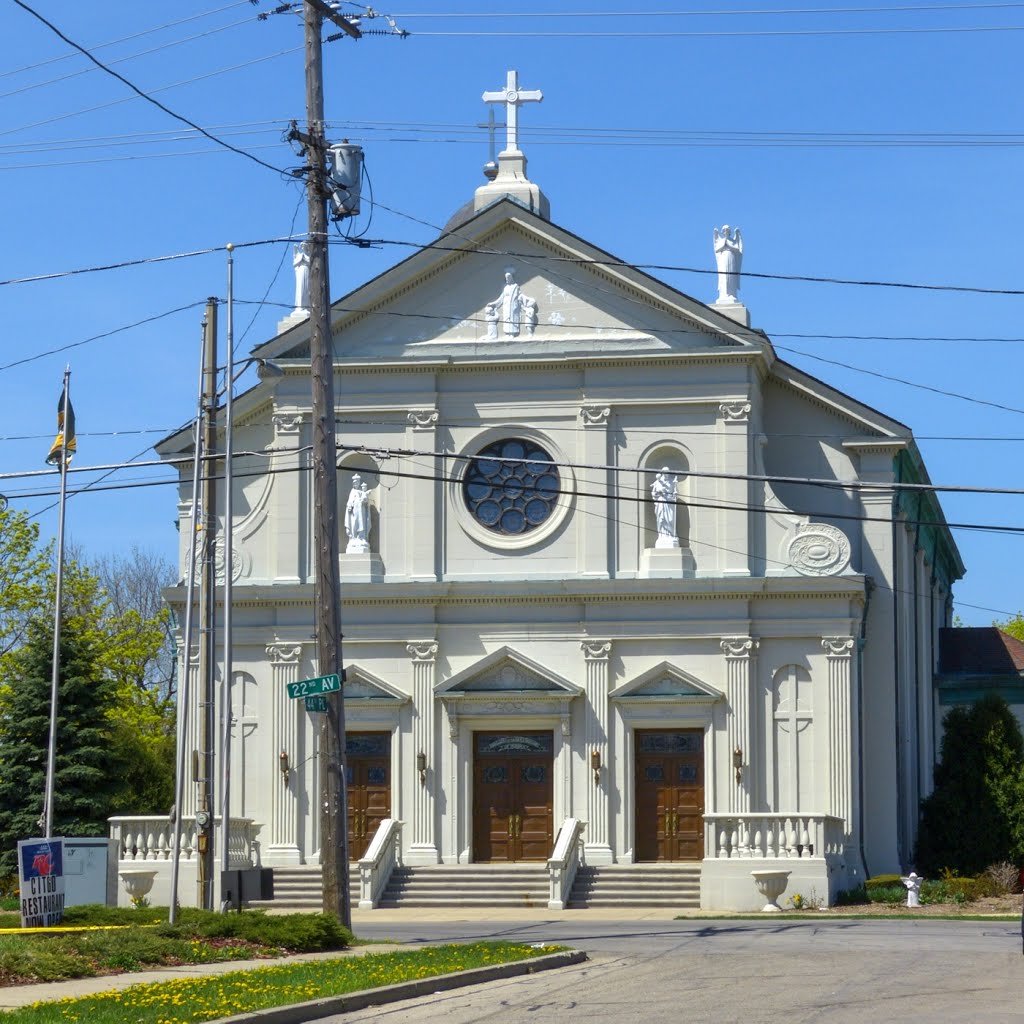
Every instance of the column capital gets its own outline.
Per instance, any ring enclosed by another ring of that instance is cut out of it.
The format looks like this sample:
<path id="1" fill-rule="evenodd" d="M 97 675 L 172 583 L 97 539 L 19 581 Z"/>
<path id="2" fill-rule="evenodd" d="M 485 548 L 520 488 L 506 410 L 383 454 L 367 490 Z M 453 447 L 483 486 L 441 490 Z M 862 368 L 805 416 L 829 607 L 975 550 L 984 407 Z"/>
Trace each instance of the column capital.
<path id="1" fill-rule="evenodd" d="M 439 419 L 439 413 L 437 409 L 433 408 L 411 409 L 407 414 L 407 422 L 412 425 L 413 431 L 424 431 L 434 429 Z"/>
<path id="2" fill-rule="evenodd" d="M 583 651 L 585 660 L 589 662 L 596 661 L 608 661 L 612 645 L 610 640 L 606 640 L 588 639 L 581 642 L 581 648 Z"/>
<path id="3" fill-rule="evenodd" d="M 756 655 L 759 645 L 759 640 L 755 638 L 738 636 L 724 637 L 720 640 L 720 647 L 727 659 L 747 660 Z"/>
<path id="4" fill-rule="evenodd" d="M 272 414 L 272 423 L 276 434 L 280 435 L 285 434 L 299 434 L 303 420 L 303 416 L 301 412 L 280 412 Z"/>
<path id="5" fill-rule="evenodd" d="M 406 648 L 407 652 L 411 657 L 414 663 L 427 663 L 432 664 L 436 661 L 436 657 L 438 650 L 438 642 L 431 640 L 407 643 Z"/>
<path id="6" fill-rule="evenodd" d="M 821 641 L 822 647 L 829 658 L 844 659 L 850 659 L 855 645 L 855 639 L 847 636 L 841 636 L 837 637 L 823 637 Z"/>
<path id="7" fill-rule="evenodd" d="M 751 409 L 751 403 L 743 401 L 735 402 L 724 402 L 719 405 L 719 410 L 721 418 L 727 423 L 733 423 L 738 424 L 748 422 Z"/>
<path id="8" fill-rule="evenodd" d="M 601 426 L 606 424 L 609 418 L 611 411 L 610 406 L 592 405 L 582 406 L 580 410 L 580 416 L 585 427 L 592 426 Z"/>
<path id="9" fill-rule="evenodd" d="M 292 642 L 276 641 L 266 646 L 266 652 L 272 664 L 276 665 L 285 664 L 297 664 L 301 658 L 302 644 Z"/>

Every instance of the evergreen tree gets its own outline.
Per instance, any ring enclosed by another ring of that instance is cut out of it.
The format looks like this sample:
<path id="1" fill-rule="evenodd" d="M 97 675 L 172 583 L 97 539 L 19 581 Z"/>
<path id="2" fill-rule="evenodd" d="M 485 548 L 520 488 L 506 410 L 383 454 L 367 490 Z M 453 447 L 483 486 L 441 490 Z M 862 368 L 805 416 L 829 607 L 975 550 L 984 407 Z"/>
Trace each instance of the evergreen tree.
<path id="1" fill-rule="evenodd" d="M 112 740 L 110 717 L 116 685 L 103 674 L 95 640 L 72 619 L 61 631 L 53 823 L 55 836 L 106 836 L 116 790 L 126 782 Z M 16 841 L 43 834 L 38 821 L 43 811 L 49 727 L 53 638 L 52 627 L 37 621 L 30 624 L 26 642 L 5 665 L 6 690 L 0 720 L 0 874 L 16 871 Z"/>
<path id="2" fill-rule="evenodd" d="M 980 874 L 991 864 L 1011 859 L 1019 862 L 1021 853 L 1019 829 L 1024 811 L 1024 788 L 1021 784 L 1021 766 L 1024 761 L 1024 735 L 1004 699 L 995 695 L 986 697 L 969 707 L 955 707 L 946 714 L 939 763 L 935 769 L 933 793 L 922 802 L 915 866 L 918 871 L 933 877 L 947 868 L 968 876 Z"/>

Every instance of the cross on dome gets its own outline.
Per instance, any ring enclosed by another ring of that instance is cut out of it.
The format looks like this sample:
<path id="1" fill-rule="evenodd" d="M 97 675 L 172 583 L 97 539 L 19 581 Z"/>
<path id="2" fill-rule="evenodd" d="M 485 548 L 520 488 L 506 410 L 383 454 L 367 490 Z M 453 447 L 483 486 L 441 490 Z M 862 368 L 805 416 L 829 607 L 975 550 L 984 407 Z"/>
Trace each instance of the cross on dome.
<path id="1" fill-rule="evenodd" d="M 540 90 L 523 90 L 519 88 L 517 70 L 508 70 L 506 87 L 499 91 L 485 91 L 482 97 L 485 103 L 502 103 L 506 105 L 506 151 L 518 152 L 518 107 L 526 102 L 541 102 L 544 96 Z"/>

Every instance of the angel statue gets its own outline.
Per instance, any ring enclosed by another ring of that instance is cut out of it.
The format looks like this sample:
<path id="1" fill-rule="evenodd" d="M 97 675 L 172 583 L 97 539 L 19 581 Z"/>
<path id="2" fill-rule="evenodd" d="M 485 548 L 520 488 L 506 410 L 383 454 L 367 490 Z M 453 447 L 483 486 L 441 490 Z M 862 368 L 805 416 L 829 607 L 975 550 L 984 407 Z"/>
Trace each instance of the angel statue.
<path id="1" fill-rule="evenodd" d="M 743 244 L 740 229 L 731 230 L 727 223 L 720 229 L 714 228 L 714 248 L 718 273 L 718 303 L 739 303 L 738 295 L 743 251 Z"/>

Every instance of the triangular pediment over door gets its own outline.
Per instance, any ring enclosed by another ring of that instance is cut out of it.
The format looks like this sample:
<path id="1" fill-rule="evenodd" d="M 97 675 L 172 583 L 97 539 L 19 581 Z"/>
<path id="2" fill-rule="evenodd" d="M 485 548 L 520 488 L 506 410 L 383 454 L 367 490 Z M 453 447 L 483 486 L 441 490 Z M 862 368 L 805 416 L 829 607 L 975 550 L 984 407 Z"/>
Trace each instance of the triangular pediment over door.
<path id="1" fill-rule="evenodd" d="M 609 696 L 612 700 L 624 704 L 641 704 L 707 706 L 724 699 L 724 694 L 718 689 L 695 676 L 665 661 L 610 691 Z"/>

